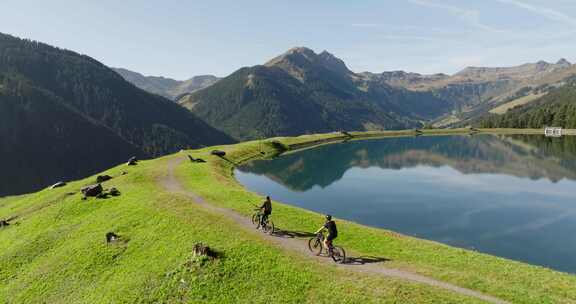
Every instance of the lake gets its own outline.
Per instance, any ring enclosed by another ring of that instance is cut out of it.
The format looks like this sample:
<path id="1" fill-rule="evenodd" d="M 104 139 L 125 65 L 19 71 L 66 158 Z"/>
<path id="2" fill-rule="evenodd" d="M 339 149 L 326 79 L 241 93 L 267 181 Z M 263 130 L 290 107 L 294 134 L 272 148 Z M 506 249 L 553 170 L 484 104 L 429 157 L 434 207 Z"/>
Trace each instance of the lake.
<path id="1" fill-rule="evenodd" d="M 497 136 L 491 135 L 390 138 L 386 139 L 344 142 L 288 154 L 274 159 L 253 161 L 238 168 L 235 173 L 239 182 L 249 189 L 285 203 L 371 226 L 393 230 L 401 233 L 529 263 L 576 274 L 576 137 L 552 138 L 532 135 Z"/>

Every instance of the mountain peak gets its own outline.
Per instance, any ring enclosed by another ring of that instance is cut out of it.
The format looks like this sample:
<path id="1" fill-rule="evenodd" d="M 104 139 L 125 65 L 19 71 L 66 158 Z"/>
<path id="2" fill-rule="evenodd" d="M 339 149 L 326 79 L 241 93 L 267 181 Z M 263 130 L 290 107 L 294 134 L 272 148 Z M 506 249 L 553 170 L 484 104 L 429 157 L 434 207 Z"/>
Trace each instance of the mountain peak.
<path id="1" fill-rule="evenodd" d="M 290 49 L 284 54 L 299 54 L 316 56 L 316 54 L 312 49 L 305 47 L 294 47 Z"/>
<path id="2" fill-rule="evenodd" d="M 566 66 L 570 66 L 572 65 L 571 62 L 570 62 L 564 58 L 562 58 L 555 64 L 558 65 Z"/>
<path id="3" fill-rule="evenodd" d="M 347 67 L 344 61 L 325 50 L 319 54 L 318 57 L 319 58 L 321 63 L 328 69 L 338 73 L 342 73 L 347 74 L 352 72 L 347 68 Z"/>
<path id="4" fill-rule="evenodd" d="M 302 73 L 306 70 L 313 66 L 321 66 L 333 72 L 346 74 L 351 73 L 342 60 L 325 50 L 318 54 L 311 49 L 306 47 L 294 47 L 281 55 L 274 58 L 265 64 L 267 66 L 276 66 L 285 69 L 291 74 L 298 75 L 298 79 L 302 79 Z"/>
<path id="5" fill-rule="evenodd" d="M 289 62 L 302 61 L 310 62 L 315 60 L 318 56 L 313 50 L 305 47 L 293 47 L 284 53 L 276 57 L 269 61 L 264 65 L 269 66 L 274 66 Z"/>

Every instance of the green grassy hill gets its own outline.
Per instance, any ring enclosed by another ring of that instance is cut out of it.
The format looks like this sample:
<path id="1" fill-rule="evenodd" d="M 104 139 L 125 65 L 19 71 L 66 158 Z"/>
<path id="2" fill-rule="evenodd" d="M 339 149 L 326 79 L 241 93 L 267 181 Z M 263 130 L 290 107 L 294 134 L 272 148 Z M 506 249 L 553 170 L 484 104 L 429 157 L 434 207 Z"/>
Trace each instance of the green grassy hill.
<path id="1" fill-rule="evenodd" d="M 118 188 L 123 194 L 110 198 L 81 200 L 78 188 L 95 182 L 93 177 L 71 183 L 64 187 L 23 196 L 0 198 L 0 219 L 13 218 L 11 225 L 0 229 L 0 303 L 307 303 L 482 303 L 478 297 L 463 294 L 449 286 L 458 286 L 513 303 L 576 303 L 575 276 L 418 239 L 339 220 L 341 234 L 337 243 L 348 250 L 348 256 L 382 258 L 389 260 L 371 264 L 342 266 L 302 253 L 305 240 L 262 237 L 262 233 L 240 225 L 234 214 L 243 219 L 251 214 L 252 204 L 261 201 L 260 197 L 243 189 L 233 178 L 232 170 L 235 165 L 250 159 L 274 156 L 277 146 L 268 141 L 264 145 L 254 142 L 219 147 L 227 152 L 226 160 L 208 154 L 211 148 L 186 151 L 130 167 L 120 166 L 104 172 L 115 177 L 103 186 Z M 321 215 L 276 202 L 273 219 L 278 227 L 286 231 L 310 232 L 322 223 Z M 278 138 L 283 146 L 294 147 L 343 139 L 339 134 Z M 201 241 L 221 253 L 216 260 L 192 256 L 192 246 Z M 121 235 L 121 240 L 113 245 L 104 242 L 107 231 Z M 374 136 L 408 135 L 410 132 L 370 133 Z M 205 159 L 208 163 L 190 163 L 186 154 Z M 166 180 L 175 182 L 183 188 L 177 191 L 166 186 Z M 409 275 L 404 278 L 385 275 L 395 272 Z M 206 206 L 192 196 L 191 192 L 202 197 Z M 411 276 L 430 278 L 424 282 L 416 280 Z"/>

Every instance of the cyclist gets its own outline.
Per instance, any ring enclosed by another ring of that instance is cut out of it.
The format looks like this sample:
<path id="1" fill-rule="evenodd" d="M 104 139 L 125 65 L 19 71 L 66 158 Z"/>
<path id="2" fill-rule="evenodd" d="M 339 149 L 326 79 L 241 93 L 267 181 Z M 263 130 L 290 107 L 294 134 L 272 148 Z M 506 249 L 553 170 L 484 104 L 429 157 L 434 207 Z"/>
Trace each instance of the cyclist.
<path id="1" fill-rule="evenodd" d="M 332 219 L 332 215 L 326 215 L 325 218 L 326 218 L 326 222 L 325 223 L 316 233 L 317 234 L 324 230 L 325 228 L 328 232 L 328 234 L 324 240 L 324 245 L 327 250 L 328 250 L 333 247 L 332 246 L 332 242 L 338 235 L 336 224 Z"/>
<path id="2" fill-rule="evenodd" d="M 260 218 L 260 222 L 257 228 L 264 227 L 264 223 L 265 223 L 272 212 L 272 205 L 271 200 L 269 196 L 267 196 L 266 199 L 260 207 L 260 212 L 261 210 L 262 215 Z"/>

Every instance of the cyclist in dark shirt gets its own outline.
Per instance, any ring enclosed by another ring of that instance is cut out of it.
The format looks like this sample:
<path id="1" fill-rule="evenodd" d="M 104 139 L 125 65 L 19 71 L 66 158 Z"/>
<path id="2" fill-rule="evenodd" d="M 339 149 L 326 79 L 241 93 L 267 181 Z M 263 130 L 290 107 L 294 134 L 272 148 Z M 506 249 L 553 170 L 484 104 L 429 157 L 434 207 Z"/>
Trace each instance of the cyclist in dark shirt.
<path id="1" fill-rule="evenodd" d="M 260 207 L 260 212 L 261 210 L 262 215 L 260 218 L 260 222 L 258 228 L 263 227 L 265 222 L 271 214 L 272 212 L 272 205 L 271 200 L 269 196 L 267 196 L 266 199 Z"/>
<path id="2" fill-rule="evenodd" d="M 338 235 L 336 224 L 332 219 L 331 215 L 326 215 L 326 221 L 324 225 L 316 232 L 316 234 L 320 233 L 322 230 L 326 229 L 328 232 L 328 234 L 324 240 L 324 245 L 327 249 L 331 247 L 332 246 L 332 242 Z"/>

